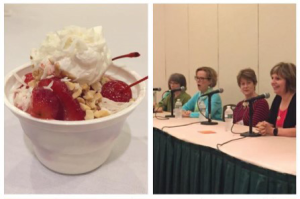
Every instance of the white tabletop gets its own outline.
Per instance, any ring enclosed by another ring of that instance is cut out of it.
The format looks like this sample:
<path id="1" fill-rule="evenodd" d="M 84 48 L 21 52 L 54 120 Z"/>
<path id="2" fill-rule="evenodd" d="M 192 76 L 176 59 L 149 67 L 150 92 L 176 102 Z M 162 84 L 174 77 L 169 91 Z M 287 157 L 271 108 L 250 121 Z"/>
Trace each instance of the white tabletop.
<path id="1" fill-rule="evenodd" d="M 4 128 L 5 134 L 5 194 L 29 194 L 33 193 L 46 194 L 90 194 L 103 193 L 118 194 L 147 193 L 147 158 L 148 139 L 147 134 L 147 94 L 144 100 L 128 118 L 108 160 L 98 169 L 88 174 L 71 176 L 54 173 L 43 166 L 34 156 L 17 118 L 5 106 L 5 124 Z M 17 67 L 28 62 L 31 48 L 38 47 L 48 32 L 59 30 L 68 25 L 76 25 L 88 28 L 101 25 L 107 42 L 113 57 L 137 51 L 141 54 L 141 58 L 117 60 L 117 63 L 123 64 L 135 71 L 142 77 L 147 76 L 147 5 L 115 5 L 5 5 L 5 74 Z"/>
<path id="2" fill-rule="evenodd" d="M 249 137 L 233 141 L 218 147 L 221 151 L 231 156 L 260 167 L 287 174 L 296 175 L 296 138 L 273 136 L 261 136 L 259 137 Z M 239 134 L 233 134 L 230 130 L 226 131 L 225 122 L 217 121 L 219 125 L 201 125 L 198 118 L 186 118 L 178 119 L 172 118 L 168 120 L 161 120 L 154 118 L 153 121 L 153 126 L 157 128 L 161 129 L 165 126 L 173 126 L 198 122 L 192 125 L 173 128 L 165 128 L 162 130 L 173 136 L 184 141 L 217 149 L 217 144 L 221 144 L 230 140 L 242 138 Z M 233 132 L 238 133 L 248 132 L 249 128 L 248 126 L 234 125 Z M 203 131 L 212 131 L 212 134 L 204 134 Z M 161 116 L 165 115 L 165 113 L 156 115 Z"/>

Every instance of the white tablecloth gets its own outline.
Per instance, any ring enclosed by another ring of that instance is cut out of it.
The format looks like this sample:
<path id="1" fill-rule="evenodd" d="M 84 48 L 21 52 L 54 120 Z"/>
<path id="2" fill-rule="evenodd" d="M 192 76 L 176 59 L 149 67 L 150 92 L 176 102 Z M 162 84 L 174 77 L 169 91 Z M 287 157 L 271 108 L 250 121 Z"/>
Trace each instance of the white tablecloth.
<path id="1" fill-rule="evenodd" d="M 118 194 L 147 193 L 148 186 L 147 181 L 147 146 L 147 94 L 143 101 L 127 120 L 108 160 L 98 169 L 88 174 L 71 176 L 58 174 L 47 169 L 35 158 L 25 137 L 18 119 L 5 107 L 5 119 L 4 123 L 5 139 L 5 171 L 4 175 L 5 187 L 5 194 L 29 194 L 33 193 L 46 194 L 90 194 L 103 193 Z M 103 26 L 104 35 L 113 57 L 131 52 L 137 51 L 141 54 L 141 58 L 117 60 L 117 63 L 123 64 L 137 72 L 142 77 L 147 76 L 147 5 L 82 5 L 5 5 L 5 12 L 5 74 L 17 67 L 28 62 L 31 48 L 38 47 L 48 32 L 58 30 L 69 25 L 77 25 L 85 27 Z"/>
<path id="2" fill-rule="evenodd" d="M 231 156 L 252 164 L 268 169 L 279 172 L 294 175 L 296 175 L 296 138 L 283 137 L 277 136 L 262 136 L 258 137 L 249 137 L 231 142 L 218 147 L 221 151 Z M 172 128 L 165 128 L 162 130 L 179 139 L 184 141 L 217 149 L 217 144 L 221 144 L 233 139 L 241 138 L 240 135 L 231 133 L 231 131 L 226 131 L 225 122 L 218 121 L 218 125 L 202 125 L 199 123 L 187 126 Z M 153 121 L 153 126 L 161 130 L 165 126 L 173 126 L 192 123 L 198 121 L 198 118 L 189 118 L 177 119 L 173 118 L 168 120 L 161 120 L 154 118 Z M 240 133 L 249 131 L 249 126 L 234 125 L 233 132 Z M 202 131 L 213 131 L 213 134 L 203 134 Z M 159 116 L 163 116 L 164 114 L 156 114 Z"/>

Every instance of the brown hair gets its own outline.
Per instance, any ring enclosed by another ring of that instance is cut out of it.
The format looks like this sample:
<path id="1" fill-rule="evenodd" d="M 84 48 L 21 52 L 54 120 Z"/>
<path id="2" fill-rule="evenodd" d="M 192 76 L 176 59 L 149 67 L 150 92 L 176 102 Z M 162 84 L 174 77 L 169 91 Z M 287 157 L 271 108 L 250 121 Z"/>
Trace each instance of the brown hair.
<path id="1" fill-rule="evenodd" d="M 250 68 L 246 68 L 246 69 L 241 70 L 237 76 L 237 82 L 240 88 L 241 80 L 242 78 L 250 81 L 253 82 L 253 83 L 256 87 L 257 82 L 257 78 L 254 70 Z"/>
<path id="2" fill-rule="evenodd" d="M 217 75 L 216 71 L 212 68 L 210 67 L 204 66 L 199 68 L 196 70 L 196 74 L 197 76 L 197 72 L 202 71 L 206 72 L 207 78 L 207 79 L 211 81 L 209 86 L 211 87 L 215 87 L 217 83 Z"/>
<path id="3" fill-rule="evenodd" d="M 187 90 L 186 83 L 186 79 L 184 75 L 177 73 L 172 74 L 169 78 L 168 83 L 169 90 L 170 88 L 171 90 L 170 83 L 172 81 L 180 84 L 180 87 L 183 86 L 185 87 L 185 90 Z"/>
<path id="4" fill-rule="evenodd" d="M 286 80 L 286 92 L 292 92 L 292 93 L 296 92 L 296 66 L 292 63 L 290 63 L 280 62 L 273 67 L 270 72 L 270 75 L 276 74 L 282 77 Z"/>

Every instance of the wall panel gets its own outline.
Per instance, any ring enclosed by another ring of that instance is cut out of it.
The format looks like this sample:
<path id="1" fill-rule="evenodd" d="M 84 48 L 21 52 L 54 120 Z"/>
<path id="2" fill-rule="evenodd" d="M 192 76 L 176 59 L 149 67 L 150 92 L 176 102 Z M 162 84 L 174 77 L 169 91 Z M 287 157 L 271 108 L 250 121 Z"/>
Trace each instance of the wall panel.
<path id="1" fill-rule="evenodd" d="M 189 58 L 188 45 L 188 6 L 181 4 L 179 5 L 168 5 L 165 10 L 166 14 L 166 24 L 165 22 L 166 27 L 165 31 L 166 31 L 166 74 L 167 80 L 171 74 L 175 72 L 181 73 L 187 77 L 189 73 L 189 63 L 188 56 Z"/>
<path id="2" fill-rule="evenodd" d="M 165 39 L 166 36 L 165 31 L 165 5 L 159 4 L 155 4 L 153 7 L 153 25 L 154 23 L 153 32 L 153 77 L 153 87 L 161 87 L 163 91 L 167 89 L 166 74 L 166 66 L 165 62 L 166 62 L 165 56 L 166 58 Z M 157 92 L 157 100 L 161 100 L 161 92 Z"/>
<path id="3" fill-rule="evenodd" d="M 194 79 L 196 68 L 203 66 L 209 66 L 213 68 L 218 72 L 218 37 L 217 14 L 217 4 L 208 4 L 204 5 L 200 4 L 189 5 L 189 67 L 189 77 L 188 75 L 189 82 L 189 88 L 188 92 L 192 94 L 196 93 L 198 90 Z"/>
<path id="4" fill-rule="evenodd" d="M 225 5 L 219 5 L 219 84 L 224 90 L 222 97 L 223 105 L 228 104 L 234 104 L 244 98 L 244 97 L 241 93 L 237 84 L 236 77 L 240 70 L 246 68 L 252 68 L 257 72 L 258 68 L 258 6 L 255 4 L 232 5 L 227 4 Z"/>
<path id="5" fill-rule="evenodd" d="M 275 95 L 271 86 L 270 69 L 276 64 L 282 61 L 296 63 L 296 8 L 295 4 L 284 4 L 286 5 L 278 4 L 259 5 L 259 70 L 259 80 L 262 84 L 260 86 L 260 93 L 270 92 L 271 96 L 268 101 L 271 103 Z"/>

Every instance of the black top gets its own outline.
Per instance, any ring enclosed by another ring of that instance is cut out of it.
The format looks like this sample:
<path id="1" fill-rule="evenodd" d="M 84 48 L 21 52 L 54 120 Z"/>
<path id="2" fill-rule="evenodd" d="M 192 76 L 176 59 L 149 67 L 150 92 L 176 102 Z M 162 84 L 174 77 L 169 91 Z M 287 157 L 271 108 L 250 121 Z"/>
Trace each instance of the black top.
<path id="1" fill-rule="evenodd" d="M 296 92 L 289 104 L 287 113 L 283 126 L 283 128 L 292 128 L 296 126 Z M 278 95 L 276 95 L 272 103 L 272 105 L 269 114 L 268 122 L 274 125 L 275 128 L 276 126 L 276 122 L 278 114 L 278 112 L 282 98 Z"/>

